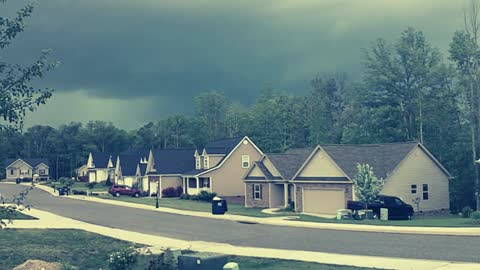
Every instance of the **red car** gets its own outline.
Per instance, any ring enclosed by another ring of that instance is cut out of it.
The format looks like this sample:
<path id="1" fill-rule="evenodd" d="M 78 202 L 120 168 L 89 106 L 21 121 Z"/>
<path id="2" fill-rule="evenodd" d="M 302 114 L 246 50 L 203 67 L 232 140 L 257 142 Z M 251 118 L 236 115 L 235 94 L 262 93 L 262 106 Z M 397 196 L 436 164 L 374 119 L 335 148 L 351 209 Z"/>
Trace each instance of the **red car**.
<path id="1" fill-rule="evenodd" d="M 141 194 L 141 191 L 135 188 L 132 188 L 128 186 L 122 185 L 112 185 L 110 189 L 109 188 L 109 193 L 113 195 L 114 196 L 118 197 L 121 195 L 128 195 L 139 198 Z"/>

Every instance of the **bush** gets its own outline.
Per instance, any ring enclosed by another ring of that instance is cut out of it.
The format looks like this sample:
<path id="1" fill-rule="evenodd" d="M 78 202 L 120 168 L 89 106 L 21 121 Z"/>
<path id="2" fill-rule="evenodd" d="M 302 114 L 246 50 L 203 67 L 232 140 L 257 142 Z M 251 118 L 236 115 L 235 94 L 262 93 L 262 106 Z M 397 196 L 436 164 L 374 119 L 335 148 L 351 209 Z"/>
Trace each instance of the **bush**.
<path id="1" fill-rule="evenodd" d="M 463 208 L 462 211 L 462 217 L 465 218 L 469 218 L 473 211 L 473 209 L 469 206 L 467 206 Z"/>
<path id="2" fill-rule="evenodd" d="M 202 190 L 198 195 L 198 200 L 200 201 L 211 202 L 214 197 L 216 197 L 217 194 Z"/>
<path id="3" fill-rule="evenodd" d="M 129 247 L 116 252 L 111 253 L 107 261 L 108 263 L 108 269 L 113 270 L 119 270 L 132 269 L 135 264 L 137 263 L 139 254 L 133 247 Z"/>
<path id="4" fill-rule="evenodd" d="M 470 216 L 471 219 L 480 221 L 480 211 L 475 211 L 471 213 Z"/>
<path id="5" fill-rule="evenodd" d="M 111 180 L 110 179 L 109 177 L 106 181 L 102 182 L 104 186 L 112 186 L 113 184 Z"/>
<path id="6" fill-rule="evenodd" d="M 190 199 L 190 195 L 186 194 L 182 194 L 180 197 L 180 199 L 185 200 L 189 200 Z"/>
<path id="7" fill-rule="evenodd" d="M 72 192 L 73 195 L 87 195 L 87 192 L 83 190 L 77 190 L 73 189 Z"/>
<path id="8" fill-rule="evenodd" d="M 176 194 L 177 196 L 181 196 L 183 193 L 183 187 L 182 186 L 178 186 L 176 189 Z"/>
<path id="9" fill-rule="evenodd" d="M 169 187 L 162 190 L 162 197 L 168 198 L 171 197 L 175 197 L 177 196 L 176 189 L 173 187 Z"/>
<path id="10" fill-rule="evenodd" d="M 98 183 L 94 182 L 88 182 L 90 183 L 86 183 L 85 186 L 89 189 L 93 189 L 96 185 Z"/>
<path id="11" fill-rule="evenodd" d="M 60 185 L 60 187 L 63 187 L 68 188 L 74 185 L 75 181 L 73 179 L 65 177 L 61 177 L 58 181 L 58 182 Z"/>

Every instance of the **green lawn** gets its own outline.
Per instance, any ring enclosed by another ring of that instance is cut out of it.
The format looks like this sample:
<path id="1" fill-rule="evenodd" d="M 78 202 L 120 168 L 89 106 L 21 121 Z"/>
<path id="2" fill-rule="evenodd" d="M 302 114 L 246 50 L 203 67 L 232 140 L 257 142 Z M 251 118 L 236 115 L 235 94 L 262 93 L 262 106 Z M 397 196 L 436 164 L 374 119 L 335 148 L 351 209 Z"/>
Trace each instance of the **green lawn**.
<path id="1" fill-rule="evenodd" d="M 51 229 L 47 230 L 33 229 L 5 229 L 0 231 L 0 238 L 2 242 L 0 246 L 0 270 L 8 270 L 22 263 L 28 259 L 36 259 L 53 262 L 62 262 L 76 267 L 80 270 L 87 270 L 103 268 L 106 266 L 106 260 L 109 254 L 114 251 L 131 246 L 131 243 L 79 230 L 65 230 Z M 362 268 L 324 265 L 320 264 L 295 261 L 231 256 L 228 260 L 237 262 L 242 270 L 345 270 L 369 270 L 366 268 Z"/>
<path id="2" fill-rule="evenodd" d="M 337 266 L 320 264 L 287 260 L 283 260 L 263 258 L 242 257 L 238 256 L 230 256 L 229 260 L 236 262 L 239 264 L 241 270 L 362 270 L 367 270 L 372 268 L 363 268 L 343 266 Z"/>
<path id="3" fill-rule="evenodd" d="M 28 210 L 21 212 L 19 212 L 17 211 L 14 215 L 10 217 L 13 220 L 33 220 L 38 219 L 29 215 L 25 214 Z M 5 212 L 4 214 L 1 210 L 0 213 L 0 219 L 5 219 L 6 217 Z"/>
<path id="4" fill-rule="evenodd" d="M 375 220 L 338 220 L 305 215 L 300 215 L 300 218 L 295 220 L 296 221 L 318 222 L 321 223 L 335 223 L 354 224 L 373 225 L 400 226 L 404 226 L 431 227 L 480 227 L 480 224 L 477 225 L 469 223 L 470 219 L 461 218 L 456 216 L 442 217 L 424 217 L 415 218 L 411 220 L 391 220 L 387 221 Z"/>
<path id="5" fill-rule="evenodd" d="M 172 208 L 181 210 L 185 210 L 203 212 L 211 212 L 211 203 L 188 200 L 181 200 L 177 198 L 162 198 L 159 203 L 160 207 Z M 273 217 L 269 214 L 262 213 L 262 208 L 245 208 L 242 204 L 228 203 L 228 211 L 227 213 L 231 214 L 248 216 L 259 217 Z M 103 195 L 98 198 L 115 200 L 150 205 L 155 207 L 155 197 L 147 197 L 135 198 L 127 196 L 114 197 L 110 195 Z M 293 215 L 290 212 L 289 215 Z"/>

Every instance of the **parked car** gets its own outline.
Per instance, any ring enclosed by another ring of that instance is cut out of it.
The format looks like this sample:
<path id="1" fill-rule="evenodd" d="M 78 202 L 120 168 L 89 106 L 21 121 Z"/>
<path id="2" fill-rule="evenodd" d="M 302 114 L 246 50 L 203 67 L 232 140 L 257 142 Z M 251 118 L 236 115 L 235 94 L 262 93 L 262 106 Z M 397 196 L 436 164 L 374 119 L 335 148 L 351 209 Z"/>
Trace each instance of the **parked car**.
<path id="1" fill-rule="evenodd" d="M 139 198 L 141 194 L 141 191 L 135 188 L 123 185 L 112 185 L 110 189 L 109 188 L 109 193 L 113 195 L 114 196 L 118 197 L 121 195 L 127 195 Z"/>
<path id="2" fill-rule="evenodd" d="M 367 208 L 373 211 L 374 217 L 380 218 L 380 208 L 388 208 L 388 219 L 409 219 L 414 215 L 414 210 L 412 206 L 404 202 L 398 197 L 381 195 L 372 203 L 368 204 Z M 365 209 L 365 204 L 361 202 L 357 201 L 348 201 L 347 208 L 354 211 Z"/>

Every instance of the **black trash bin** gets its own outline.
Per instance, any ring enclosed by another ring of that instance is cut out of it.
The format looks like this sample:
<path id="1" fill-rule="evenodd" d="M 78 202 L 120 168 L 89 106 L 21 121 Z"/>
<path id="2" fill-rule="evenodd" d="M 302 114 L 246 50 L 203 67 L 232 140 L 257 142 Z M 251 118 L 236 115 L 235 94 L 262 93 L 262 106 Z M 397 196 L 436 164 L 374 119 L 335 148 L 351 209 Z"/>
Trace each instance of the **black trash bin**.
<path id="1" fill-rule="evenodd" d="M 225 199 L 222 199 L 218 197 L 216 197 L 212 199 L 212 214 L 217 215 L 222 215 L 226 212 L 228 211 L 227 202 Z"/>
<path id="2" fill-rule="evenodd" d="M 19 178 L 16 179 L 16 184 L 20 184 L 22 180 Z"/>
<path id="3" fill-rule="evenodd" d="M 66 195 L 66 189 L 62 187 L 63 188 L 59 188 L 57 189 L 58 191 L 60 196 Z"/>

